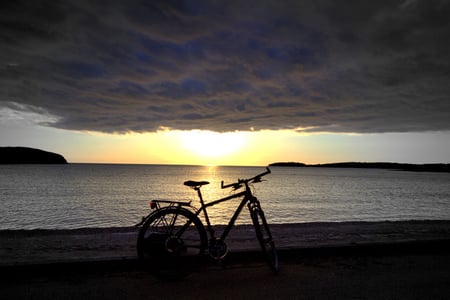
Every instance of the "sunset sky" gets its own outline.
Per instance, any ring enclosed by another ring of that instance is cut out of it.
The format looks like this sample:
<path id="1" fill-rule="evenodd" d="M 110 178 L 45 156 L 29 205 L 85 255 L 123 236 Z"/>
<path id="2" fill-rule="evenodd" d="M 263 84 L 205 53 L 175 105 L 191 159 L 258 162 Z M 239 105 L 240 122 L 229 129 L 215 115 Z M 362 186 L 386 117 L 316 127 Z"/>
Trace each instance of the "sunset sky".
<path id="1" fill-rule="evenodd" d="M 296 161 L 308 163 L 320 163 L 344 161 L 385 161 L 415 163 L 450 163 L 450 2 L 441 0 L 337 1 L 333 0 L 253 1 L 198 0 L 124 1 L 36 1 L 0 1 L 0 146 L 27 146 L 60 153 L 70 162 L 246 165 L 264 165 L 278 161 Z"/>

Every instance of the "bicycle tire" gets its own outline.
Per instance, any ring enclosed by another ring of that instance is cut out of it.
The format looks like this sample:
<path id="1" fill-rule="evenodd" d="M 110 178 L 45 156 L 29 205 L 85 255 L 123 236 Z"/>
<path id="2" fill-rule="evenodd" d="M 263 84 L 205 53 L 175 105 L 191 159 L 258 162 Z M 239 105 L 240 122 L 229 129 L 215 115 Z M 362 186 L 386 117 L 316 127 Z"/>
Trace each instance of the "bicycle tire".
<path id="1" fill-rule="evenodd" d="M 274 273 L 277 273 L 279 270 L 279 264 L 277 251 L 267 222 L 263 210 L 258 206 L 251 209 L 251 216 L 255 230 L 256 235 L 261 247 L 264 256 L 269 266 Z"/>
<path id="2" fill-rule="evenodd" d="M 177 280 L 182 278 L 197 270 L 200 265 L 202 256 L 207 246 L 207 241 L 206 232 L 203 225 L 198 217 L 193 213 L 188 210 L 181 208 L 163 208 L 156 211 L 147 218 L 139 232 L 137 244 L 138 257 L 140 262 L 145 268 L 149 272 L 156 277 L 163 280 Z"/>

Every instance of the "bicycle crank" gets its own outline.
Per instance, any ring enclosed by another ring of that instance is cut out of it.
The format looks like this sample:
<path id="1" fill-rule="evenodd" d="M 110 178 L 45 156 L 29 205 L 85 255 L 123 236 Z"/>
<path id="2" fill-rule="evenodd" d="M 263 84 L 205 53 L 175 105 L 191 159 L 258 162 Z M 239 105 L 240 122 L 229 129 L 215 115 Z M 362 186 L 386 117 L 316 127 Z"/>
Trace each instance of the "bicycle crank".
<path id="1" fill-rule="evenodd" d="M 217 238 L 215 239 L 211 239 L 210 242 L 209 249 L 209 253 L 210 257 L 216 260 L 220 260 L 224 258 L 225 258 L 228 253 L 228 248 L 225 242 Z"/>

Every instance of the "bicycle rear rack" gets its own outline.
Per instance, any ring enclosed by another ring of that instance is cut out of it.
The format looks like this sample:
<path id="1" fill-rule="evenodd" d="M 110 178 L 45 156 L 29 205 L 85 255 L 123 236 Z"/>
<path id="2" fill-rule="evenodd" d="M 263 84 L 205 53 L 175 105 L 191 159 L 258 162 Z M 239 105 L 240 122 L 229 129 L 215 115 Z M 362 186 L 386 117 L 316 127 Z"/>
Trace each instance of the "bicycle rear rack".
<path id="1" fill-rule="evenodd" d="M 191 201 L 186 202 L 169 200 L 151 200 L 149 204 L 152 210 L 157 209 L 155 210 L 162 208 L 161 204 L 165 204 L 167 205 L 163 207 L 179 207 L 186 206 L 190 208 L 192 210 L 197 211 L 194 207 L 190 205 Z M 137 224 L 135 224 L 136 227 L 141 226 L 151 214 L 151 212 L 149 215 L 142 217 L 142 220 Z"/>
<path id="2" fill-rule="evenodd" d="M 157 209 L 161 208 L 161 203 L 164 204 L 168 204 L 165 206 L 170 207 L 174 206 L 178 207 L 185 206 L 190 206 L 191 202 L 191 201 L 186 202 L 169 200 L 151 200 L 150 203 L 150 208 L 153 209 Z"/>

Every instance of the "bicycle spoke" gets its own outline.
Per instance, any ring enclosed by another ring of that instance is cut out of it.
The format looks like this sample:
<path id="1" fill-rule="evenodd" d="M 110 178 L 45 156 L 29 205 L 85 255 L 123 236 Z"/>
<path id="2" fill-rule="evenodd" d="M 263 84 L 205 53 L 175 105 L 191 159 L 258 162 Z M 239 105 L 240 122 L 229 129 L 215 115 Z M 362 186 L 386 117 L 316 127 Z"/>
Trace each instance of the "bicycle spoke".
<path id="1" fill-rule="evenodd" d="M 192 222 L 191 220 L 187 220 L 187 222 L 182 226 L 180 228 L 174 235 L 177 236 L 182 236 L 187 229 L 191 226 Z"/>
<path id="2" fill-rule="evenodd" d="M 182 209 L 170 208 L 157 211 L 147 219 L 139 233 L 138 242 L 138 254 L 140 261 L 144 263 L 150 272 L 163 279 L 174 279 L 183 277 L 191 272 L 198 266 L 200 255 L 204 253 L 207 246 L 207 242 L 206 233 L 200 221 L 193 213 Z"/>
<path id="3" fill-rule="evenodd" d="M 163 216 L 157 220 L 156 220 L 155 224 L 152 225 L 152 227 L 155 231 L 162 232 L 172 235 L 173 227 L 175 223 L 177 218 L 177 214 L 172 214 L 174 215 L 169 215 Z"/>

